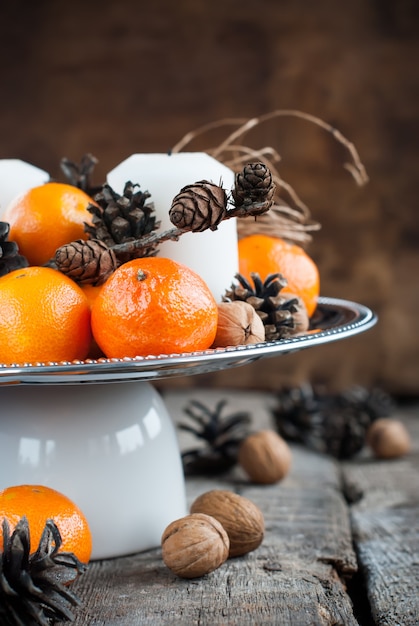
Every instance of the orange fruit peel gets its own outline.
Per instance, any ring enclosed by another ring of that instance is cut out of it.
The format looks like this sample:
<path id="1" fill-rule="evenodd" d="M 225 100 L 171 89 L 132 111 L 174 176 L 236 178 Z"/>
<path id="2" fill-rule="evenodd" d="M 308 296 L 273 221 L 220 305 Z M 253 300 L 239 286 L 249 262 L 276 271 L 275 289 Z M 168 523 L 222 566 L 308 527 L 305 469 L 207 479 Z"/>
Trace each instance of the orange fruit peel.
<path id="1" fill-rule="evenodd" d="M 238 244 L 239 256 L 239 272 L 252 283 L 251 273 L 258 273 L 263 282 L 271 274 L 281 273 L 286 279 L 288 284 L 280 292 L 286 294 L 294 294 L 302 299 L 310 318 L 313 314 L 316 308 L 320 290 L 320 277 L 318 267 L 312 258 L 298 245 L 289 243 L 280 238 L 262 234 L 245 236 L 240 239 Z"/>
<path id="2" fill-rule="evenodd" d="M 31 553 L 37 549 L 47 520 L 52 518 L 60 532 L 62 543 L 59 552 L 71 552 L 83 563 L 88 563 L 90 559 L 92 550 L 92 535 L 87 519 L 79 507 L 68 497 L 55 489 L 42 485 L 26 485 L 9 486 L 0 492 L 0 547 L 3 543 L 2 522 L 6 517 L 11 529 L 14 529 L 21 518 L 26 517 L 29 524 Z"/>
<path id="3" fill-rule="evenodd" d="M 92 338 L 90 322 L 91 316 L 88 298 L 74 281 L 52 268 L 40 267 L 29 267 L 12 271 L 0 278 L 0 363 L 31 363 L 82 360 L 87 356 Z"/>
<path id="4" fill-rule="evenodd" d="M 208 286 L 201 277 L 185 265 L 163 257 L 146 257 L 130 261 L 117 268 L 103 286 L 92 305 L 92 329 L 95 340 L 108 358 L 118 358 L 200 351 L 209 348 L 214 340 L 217 328 L 218 314 L 217 304 Z"/>
<path id="5" fill-rule="evenodd" d="M 9 204 L 4 213 L 2 220 L 10 223 L 10 231 L 9 238 L 18 244 L 20 254 L 26 257 L 30 265 L 44 265 L 52 258 L 59 247 L 77 239 L 88 239 L 84 227 L 84 223 L 91 223 L 92 216 L 87 210 L 89 203 L 94 204 L 94 200 L 82 190 L 70 184 L 54 182 L 49 182 L 30 189 L 17 197 Z"/>

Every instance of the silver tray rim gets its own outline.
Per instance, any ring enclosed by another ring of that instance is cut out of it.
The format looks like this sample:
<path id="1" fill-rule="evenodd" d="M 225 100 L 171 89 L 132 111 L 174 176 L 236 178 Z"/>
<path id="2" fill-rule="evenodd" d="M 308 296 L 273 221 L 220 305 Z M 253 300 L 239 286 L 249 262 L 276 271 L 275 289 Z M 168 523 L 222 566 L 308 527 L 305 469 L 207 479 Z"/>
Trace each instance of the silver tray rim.
<path id="1" fill-rule="evenodd" d="M 335 298 L 321 297 L 318 302 L 317 310 L 311 320 L 312 330 L 307 333 L 275 341 L 243 346 L 210 349 L 205 351 L 177 354 L 165 354 L 131 358 L 113 359 L 105 359 L 52 363 L 11 364 L 0 364 L 0 386 L 19 384 L 37 385 L 99 383 L 138 381 L 152 381 L 158 379 L 214 372 L 223 369 L 245 365 L 261 358 L 274 357 L 348 338 L 370 329 L 376 324 L 378 317 L 369 307 L 349 300 Z"/>

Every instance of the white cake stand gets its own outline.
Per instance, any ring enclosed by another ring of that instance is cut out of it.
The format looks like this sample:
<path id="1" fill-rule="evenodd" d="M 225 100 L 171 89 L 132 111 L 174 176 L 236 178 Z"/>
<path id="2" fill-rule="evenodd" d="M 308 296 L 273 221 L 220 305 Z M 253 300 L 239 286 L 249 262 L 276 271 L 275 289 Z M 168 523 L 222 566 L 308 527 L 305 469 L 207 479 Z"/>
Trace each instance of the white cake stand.
<path id="1" fill-rule="evenodd" d="M 163 401 L 151 384 L 154 379 L 205 373 L 247 364 L 261 358 L 273 357 L 347 338 L 367 330 L 376 323 L 376 316 L 366 307 L 353 302 L 321 298 L 308 334 L 280 341 L 194 353 L 119 359 L 105 359 L 71 362 L 0 366 L 0 488 L 26 483 L 47 485 L 64 493 L 80 506 L 87 518 L 93 533 L 93 560 L 125 555 L 159 546 L 162 532 L 170 522 L 186 514 L 186 504 L 184 478 L 175 429 Z"/>

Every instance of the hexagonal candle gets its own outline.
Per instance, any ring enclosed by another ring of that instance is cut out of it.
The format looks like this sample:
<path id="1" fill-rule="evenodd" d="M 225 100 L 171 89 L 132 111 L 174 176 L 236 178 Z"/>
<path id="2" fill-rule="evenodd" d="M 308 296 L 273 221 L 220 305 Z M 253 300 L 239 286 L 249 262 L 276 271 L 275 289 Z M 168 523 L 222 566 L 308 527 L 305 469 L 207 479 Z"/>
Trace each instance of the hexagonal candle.
<path id="1" fill-rule="evenodd" d="M 222 186 L 228 194 L 234 185 L 234 172 L 224 165 L 205 153 L 178 153 L 174 154 L 134 154 L 115 167 L 107 176 L 107 182 L 116 192 L 122 194 L 126 182 L 130 181 L 139 185 L 142 191 L 148 191 L 151 195 L 150 201 L 154 204 L 157 219 L 161 221 L 161 229 L 165 230 L 173 227 L 169 218 L 169 212 L 173 199 L 183 187 L 202 180 L 206 180 Z M 238 271 L 237 229 L 235 217 L 220 223 L 217 230 L 183 234 L 178 241 L 166 241 L 159 246 L 159 256 L 165 256 L 189 266 L 206 281 L 216 300 L 219 301 Z"/>
<path id="2" fill-rule="evenodd" d="M 32 188 L 46 183 L 50 178 L 49 174 L 45 171 L 24 161 L 17 159 L 0 159 L 0 219 L 9 204 L 14 198 Z"/>

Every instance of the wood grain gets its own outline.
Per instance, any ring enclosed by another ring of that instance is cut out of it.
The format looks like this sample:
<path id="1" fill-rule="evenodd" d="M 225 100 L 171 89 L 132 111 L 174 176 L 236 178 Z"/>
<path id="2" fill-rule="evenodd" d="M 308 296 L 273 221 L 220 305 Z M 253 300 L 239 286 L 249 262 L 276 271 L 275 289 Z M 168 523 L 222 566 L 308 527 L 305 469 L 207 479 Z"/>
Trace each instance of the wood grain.
<path id="1" fill-rule="evenodd" d="M 333 625 L 354 626 L 358 623 L 354 617 L 350 598 L 346 593 L 344 579 L 355 572 L 356 561 L 352 546 L 347 508 L 339 489 L 339 472 L 335 462 L 295 447 L 293 474 L 279 485 L 267 487 L 250 486 L 239 473 L 226 480 L 195 479 L 187 481 L 187 492 L 190 503 L 197 495 L 214 488 L 231 489 L 253 500 L 264 512 L 266 524 L 266 536 L 261 547 L 246 556 L 230 560 L 209 576 L 189 581 L 178 578 L 167 569 L 161 559 L 160 548 L 123 558 L 92 563 L 88 572 L 74 588 L 83 601 L 75 625 L 108 624 L 126 626 L 134 624 L 212 624 L 216 625 L 251 624 L 280 624 L 284 626 L 329 626 Z"/>
<path id="2" fill-rule="evenodd" d="M 343 464 L 344 481 L 349 492 L 357 495 L 358 501 L 351 506 L 351 521 L 360 569 L 365 579 L 372 615 L 377 625 L 393 626 L 399 624 L 406 626 L 416 626 L 419 622 L 419 457 L 418 451 L 419 433 L 419 423 L 417 409 L 404 411 L 401 416 L 409 429 L 413 440 L 413 451 L 409 456 L 393 461 L 377 461 L 368 456 L 355 463 Z"/>
<path id="3" fill-rule="evenodd" d="M 293 461 L 290 473 L 281 483 L 270 486 L 251 485 L 238 465 L 228 474 L 215 478 L 196 477 L 186 479 L 188 504 L 199 495 L 213 488 L 229 489 L 248 497 L 260 507 L 265 517 L 266 531 L 263 543 L 257 550 L 245 556 L 229 560 L 216 571 L 199 579 L 185 580 L 177 577 L 163 564 L 160 548 L 124 557 L 91 563 L 87 573 L 73 587 L 83 602 L 76 615 L 75 626 L 100 625 L 130 626 L 134 624 L 164 625 L 169 624 L 232 626 L 239 625 L 326 626 L 412 626 L 419 622 L 419 535 L 417 522 L 419 511 L 419 406 L 401 409 L 397 416 L 404 421 L 412 437 L 413 446 L 410 455 L 394 461 L 379 461 L 366 448 L 352 461 L 341 462 L 299 446 L 292 446 Z M 192 399 L 198 399 L 210 407 L 223 397 L 231 411 L 249 410 L 253 429 L 270 427 L 272 394 L 201 389 L 166 393 L 166 404 L 175 422 L 184 419 L 184 409 Z M 179 443 L 183 450 L 191 447 L 190 435 L 179 430 Z M 119 528 L 116 514 L 115 531 Z"/>

